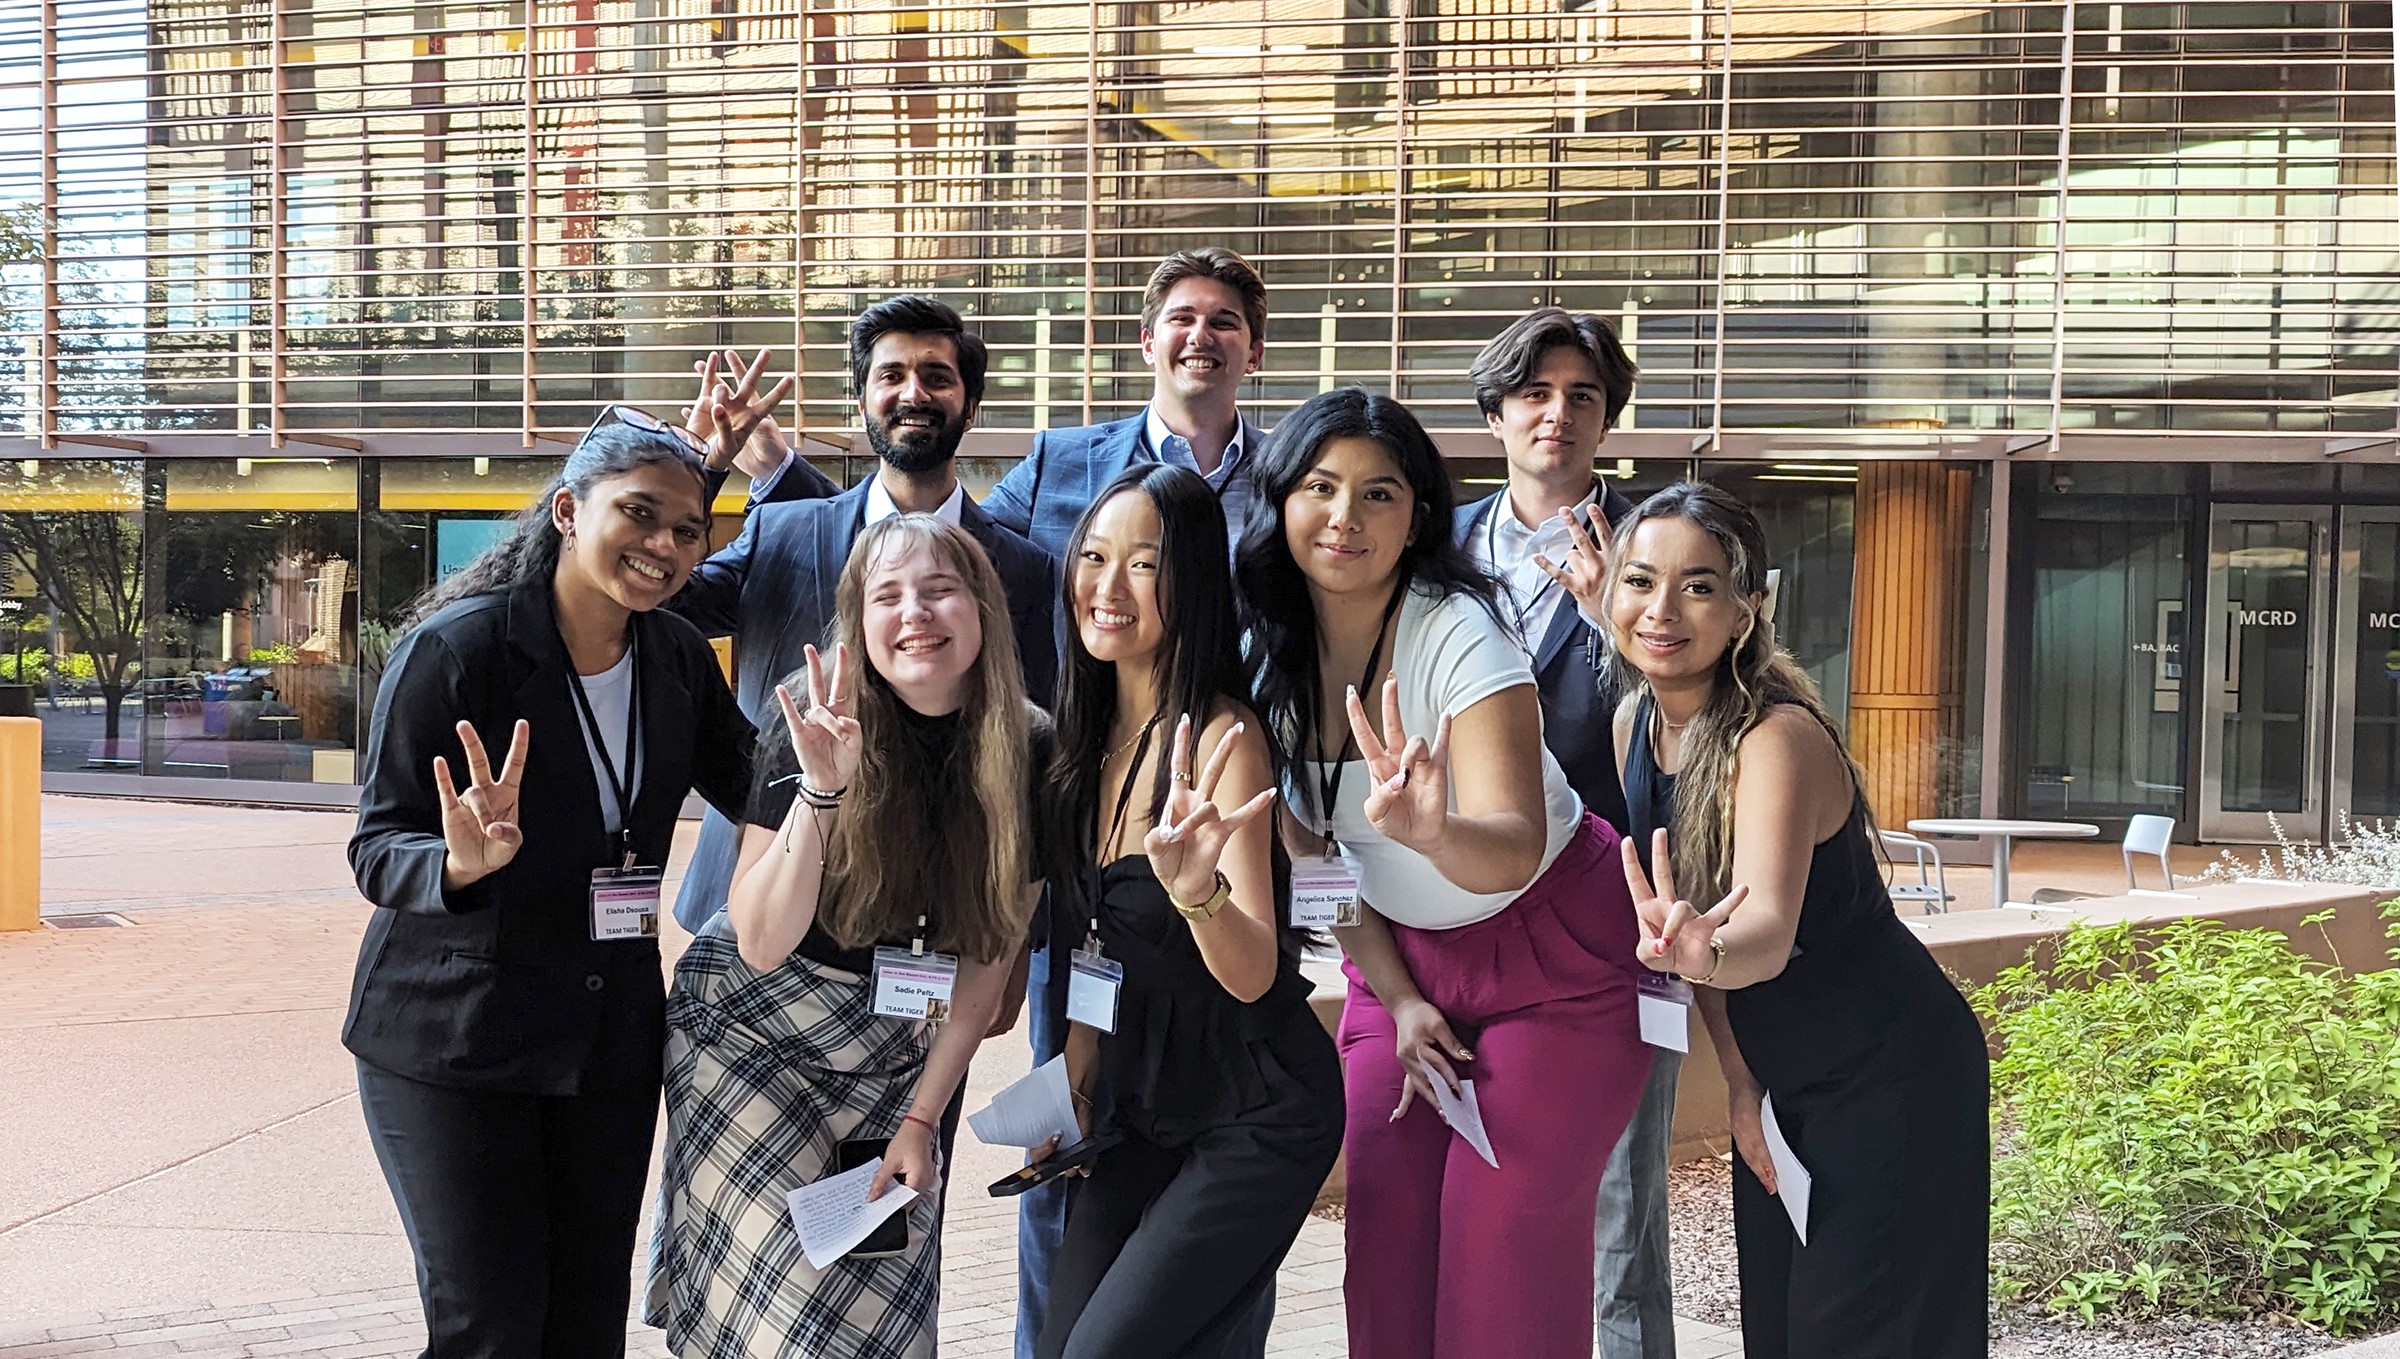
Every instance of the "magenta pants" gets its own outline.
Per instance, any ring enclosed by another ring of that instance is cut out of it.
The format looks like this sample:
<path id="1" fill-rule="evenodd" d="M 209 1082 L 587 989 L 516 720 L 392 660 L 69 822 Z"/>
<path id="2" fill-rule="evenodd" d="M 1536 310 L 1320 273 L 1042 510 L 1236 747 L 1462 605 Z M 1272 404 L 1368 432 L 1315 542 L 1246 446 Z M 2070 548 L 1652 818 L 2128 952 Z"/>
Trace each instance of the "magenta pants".
<path id="1" fill-rule="evenodd" d="M 1588 813 L 1580 831 L 1549 869 L 1514 902 L 1492 918 L 1448 931 L 1389 926 L 1419 992 L 1441 1011 L 1475 1058 L 1457 1067 L 1472 1080 L 1500 1168 L 1492 1169 L 1421 1098 L 1393 1122 L 1403 1083 L 1393 1018 L 1348 963 L 1350 986 L 1339 1034 L 1347 1100 L 1346 1308 L 1352 1359 L 1454 1359 L 1483 1355 L 1522 1359 L 1585 1359 L 1592 1353 L 1595 1203 L 1604 1168 L 1637 1103 L 1651 1061 L 1638 1033 L 1634 952 L 1638 935 L 1612 828 Z"/>

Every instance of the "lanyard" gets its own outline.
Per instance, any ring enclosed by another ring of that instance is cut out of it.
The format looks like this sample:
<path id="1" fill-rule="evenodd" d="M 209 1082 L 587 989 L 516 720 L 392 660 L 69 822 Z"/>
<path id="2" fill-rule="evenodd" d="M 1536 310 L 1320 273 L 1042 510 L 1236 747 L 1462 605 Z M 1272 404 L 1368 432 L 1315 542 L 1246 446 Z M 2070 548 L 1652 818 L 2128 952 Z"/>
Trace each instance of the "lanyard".
<path id="1" fill-rule="evenodd" d="M 1103 840 L 1095 846 L 1088 903 L 1090 920 L 1086 951 L 1095 955 L 1099 953 L 1099 916 L 1105 867 L 1102 856 L 1113 852 L 1121 835 L 1137 776 L 1148 753 L 1152 736 L 1159 722 L 1159 714 L 1154 714 L 1141 728 L 1122 784 L 1108 832 Z"/>
<path id="2" fill-rule="evenodd" d="M 1322 837 L 1325 841 L 1325 854 L 1329 859 L 1337 851 L 1333 830 L 1336 805 L 1345 764 L 1341 757 L 1352 745 L 1351 737 L 1345 735 L 1331 762 L 1320 760 L 1318 812 L 1322 819 Z M 1366 702 L 1382 660 L 1385 634 L 1410 588 L 1408 572 L 1402 571 L 1380 617 L 1375 638 L 1358 685 L 1362 703 Z M 1318 754 L 1322 754 L 1323 743 L 1320 733 Z"/>
<path id="3" fill-rule="evenodd" d="M 625 748 L 627 767 L 621 778 L 599 729 L 597 715 L 588 698 L 581 675 L 576 673 L 570 659 L 571 689 L 584 724 L 620 814 L 619 847 L 624 867 L 633 867 L 632 821 L 641 703 L 641 669 L 638 656 L 638 632 L 628 620 L 627 654 L 631 667 Z"/>
<path id="4" fill-rule="evenodd" d="M 1542 584 L 1530 600 L 1518 608 L 1516 621 L 1519 633 L 1524 636 L 1529 647 L 1538 646 L 1540 639 L 1527 633 L 1528 622 L 1559 587 L 1557 581 L 1545 573 Z M 1486 540 L 1486 559 L 1496 572 L 1500 569 L 1497 545 L 1497 531 L 1501 514 L 1510 512 L 1505 491 L 1496 497 L 1485 518 Z M 1506 576 L 1512 598 L 1517 594 L 1514 582 L 1519 572 L 1511 569 Z M 1585 530 L 1590 531 L 1591 525 L 1588 517 L 1584 522 Z M 1600 508 L 1595 498 L 1593 507 L 1596 512 Z"/>

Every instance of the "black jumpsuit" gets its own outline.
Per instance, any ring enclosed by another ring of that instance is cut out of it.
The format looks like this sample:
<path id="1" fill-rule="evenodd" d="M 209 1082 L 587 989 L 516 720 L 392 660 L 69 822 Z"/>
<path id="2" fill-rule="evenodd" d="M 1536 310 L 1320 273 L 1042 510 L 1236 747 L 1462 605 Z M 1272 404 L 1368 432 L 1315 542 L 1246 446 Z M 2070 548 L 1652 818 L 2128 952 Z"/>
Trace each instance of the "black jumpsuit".
<path id="1" fill-rule="evenodd" d="M 1725 993 L 1728 1017 L 1745 1063 L 1772 1099 L 1778 1124 L 1812 1180 L 1809 1244 L 1800 1246 L 1784 1209 L 1736 1155 L 1733 1173 L 1744 1351 L 1748 1359 L 1964 1359 L 1988 1355 L 1989 1075 L 1984 1035 L 1964 998 L 1892 909 L 1869 837 L 1863 798 L 1855 798 L 1851 817 L 1813 852 L 1792 959 L 1778 977 Z M 1659 771 L 1651 741 L 1652 705 L 1640 703 L 1624 776 L 1634 841 L 1646 851 L 1654 829 L 1668 824 L 1675 778 Z"/>
<path id="2" fill-rule="evenodd" d="M 1118 858 L 1097 874 L 1099 931 L 1105 955 L 1124 967 L 1116 1032 L 1100 1036 L 1095 1128 L 1121 1134 L 1076 1193 L 1053 1271 L 1048 1318 L 1036 1350 L 1040 1358 L 1234 1359 L 1256 1351 L 1259 1308 L 1339 1152 L 1345 1109 L 1336 1049 L 1306 1001 L 1311 986 L 1299 972 L 1297 946 L 1285 944 L 1273 986 L 1255 1003 L 1238 1002 L 1216 979 L 1143 855 Z M 1062 904 L 1053 913 L 1053 957 L 1063 959 L 1082 942 L 1093 913 Z"/>

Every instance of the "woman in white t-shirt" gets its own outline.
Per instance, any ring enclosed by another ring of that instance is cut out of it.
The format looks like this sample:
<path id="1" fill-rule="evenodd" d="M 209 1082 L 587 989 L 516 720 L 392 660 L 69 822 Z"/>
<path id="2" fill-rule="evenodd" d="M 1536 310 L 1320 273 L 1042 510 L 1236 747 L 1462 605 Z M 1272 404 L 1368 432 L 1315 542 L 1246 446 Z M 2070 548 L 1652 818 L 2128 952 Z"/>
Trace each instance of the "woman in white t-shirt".
<path id="1" fill-rule="evenodd" d="M 1258 700 L 1284 785 L 1294 862 L 1293 923 L 1334 924 L 1351 984 L 1340 1033 L 1348 1108 L 1347 1302 L 1351 1354 L 1367 1359 L 1494 1353 L 1534 1359 L 1590 1353 L 1594 1206 L 1600 1176 L 1637 1100 L 1649 1064 L 1636 1025 L 1636 927 L 1609 826 L 1586 812 L 1542 741 L 1538 694 L 1527 656 L 1495 606 L 1495 584 L 1451 538 L 1454 498 L 1438 449 L 1399 402 L 1355 388 L 1319 395 L 1282 422 L 1249 467 L 1255 504 L 1237 551 L 1237 575 L 1259 675 Z M 1437 1105 L 1472 1095 L 1497 1167 L 1445 1123 Z"/>

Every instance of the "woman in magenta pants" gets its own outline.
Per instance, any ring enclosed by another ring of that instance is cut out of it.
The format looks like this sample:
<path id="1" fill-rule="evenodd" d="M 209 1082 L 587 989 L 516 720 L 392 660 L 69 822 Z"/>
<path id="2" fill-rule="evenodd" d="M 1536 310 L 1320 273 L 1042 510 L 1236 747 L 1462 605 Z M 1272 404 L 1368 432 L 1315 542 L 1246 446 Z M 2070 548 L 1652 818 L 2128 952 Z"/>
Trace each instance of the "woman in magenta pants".
<path id="1" fill-rule="evenodd" d="M 1347 1299 L 1351 1354 L 1362 1359 L 1429 1359 L 1476 1355 L 1563 1359 L 1591 1354 L 1594 1214 L 1598 1183 L 1648 1074 L 1636 1018 L 1635 922 L 1609 827 L 1586 812 L 1543 745 L 1535 677 L 1489 579 L 1451 537 L 1453 495 L 1437 449 L 1400 403 L 1352 388 L 1314 398 L 1281 424 L 1250 466 L 1254 506 L 1236 556 L 1263 714 L 1285 788 L 1295 924 L 1333 924 L 1351 984 L 1340 1035 L 1347 1104 Z M 1491 1165 L 1437 1113 L 1435 1093 L 1460 1098 L 1469 1082 L 1497 1164 Z"/>

